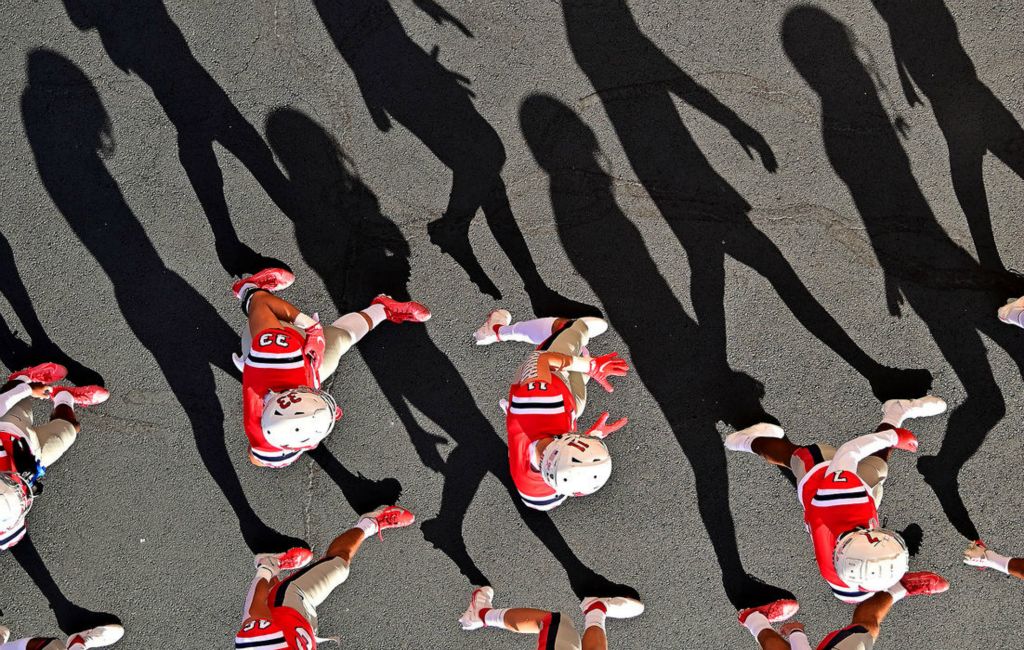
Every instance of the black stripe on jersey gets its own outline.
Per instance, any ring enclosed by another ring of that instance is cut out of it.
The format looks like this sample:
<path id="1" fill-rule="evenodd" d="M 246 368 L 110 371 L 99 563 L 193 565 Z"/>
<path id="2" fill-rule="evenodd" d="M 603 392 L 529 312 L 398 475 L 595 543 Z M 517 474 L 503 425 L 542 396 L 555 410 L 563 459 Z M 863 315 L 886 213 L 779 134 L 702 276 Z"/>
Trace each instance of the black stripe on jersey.
<path id="1" fill-rule="evenodd" d="M 547 351 L 553 343 L 557 336 L 567 329 L 575 324 L 576 320 L 574 319 L 568 321 L 544 341 L 537 349 L 540 351 Z"/>
<path id="2" fill-rule="evenodd" d="M 823 495 L 819 493 L 816 493 L 813 498 L 814 501 L 825 501 L 848 500 L 864 498 L 868 496 L 866 490 L 858 490 L 856 491 L 846 492 L 838 494 L 831 494 Z"/>
<path id="3" fill-rule="evenodd" d="M 284 634 L 280 634 L 280 635 L 266 639 L 254 641 L 250 641 L 236 638 L 235 645 L 236 650 L 250 649 L 254 649 L 277 646 L 286 641 Z"/>
<path id="4" fill-rule="evenodd" d="M 295 572 L 287 578 L 283 580 L 277 590 L 275 598 L 274 606 L 279 607 L 283 606 L 287 590 L 294 581 L 305 574 L 312 569 L 335 558 L 327 557 L 308 565 L 302 569 Z"/>
<path id="5" fill-rule="evenodd" d="M 540 411 L 564 411 L 565 406 L 564 399 L 560 400 L 557 402 L 546 403 L 528 402 L 518 402 L 514 397 L 511 403 L 511 407 L 519 410 Z"/>
<path id="6" fill-rule="evenodd" d="M 550 625 L 548 629 L 546 642 L 544 650 L 556 650 L 556 645 L 561 615 L 559 612 L 552 612 Z"/>
<path id="7" fill-rule="evenodd" d="M 292 364 L 303 361 L 303 354 L 297 352 L 295 356 L 281 358 L 261 356 L 257 351 L 250 351 L 247 356 L 247 360 L 262 364 L 280 365 L 287 364 Z"/>
<path id="8" fill-rule="evenodd" d="M 856 634 L 870 634 L 870 632 L 864 627 L 860 625 L 854 625 L 838 632 L 827 644 L 821 646 L 820 650 L 830 650 L 835 648 L 846 639 Z"/>
<path id="9" fill-rule="evenodd" d="M 546 506 L 564 501 L 567 497 L 564 495 L 557 494 L 551 497 L 539 498 L 528 497 L 520 493 L 521 498 L 526 505 L 535 507 L 540 506 Z"/>

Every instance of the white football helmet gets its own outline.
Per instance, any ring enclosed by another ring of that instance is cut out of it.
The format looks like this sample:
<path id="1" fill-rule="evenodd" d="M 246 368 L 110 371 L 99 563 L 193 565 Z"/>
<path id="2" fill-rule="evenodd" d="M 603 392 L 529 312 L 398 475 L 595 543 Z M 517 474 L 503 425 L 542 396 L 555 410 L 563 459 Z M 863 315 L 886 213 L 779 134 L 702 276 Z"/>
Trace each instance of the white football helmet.
<path id="1" fill-rule="evenodd" d="M 25 484 L 21 477 L 12 472 L 2 472 L 0 476 L 0 531 L 10 531 L 20 524 L 31 508 L 33 500 L 32 491 Z"/>
<path id="2" fill-rule="evenodd" d="M 866 592 L 875 592 L 887 589 L 900 581 L 909 568 L 909 550 L 905 541 L 898 533 L 884 529 L 859 530 L 844 534 L 837 542 L 834 552 L 834 565 L 837 573 L 843 581 Z"/>
<path id="3" fill-rule="evenodd" d="M 604 486 L 611 474 L 612 464 L 608 449 L 603 441 L 598 438 L 571 433 L 556 437 L 544 450 L 540 463 L 540 469 L 543 480 L 560 494 L 571 496 L 584 496 L 594 493 Z"/>
<path id="4" fill-rule="evenodd" d="M 306 450 L 314 448 L 331 433 L 337 418 L 337 405 L 330 393 L 308 387 L 298 387 L 284 392 L 270 392 L 265 399 L 265 405 L 260 424 L 268 443 L 278 448 L 292 450 Z"/>

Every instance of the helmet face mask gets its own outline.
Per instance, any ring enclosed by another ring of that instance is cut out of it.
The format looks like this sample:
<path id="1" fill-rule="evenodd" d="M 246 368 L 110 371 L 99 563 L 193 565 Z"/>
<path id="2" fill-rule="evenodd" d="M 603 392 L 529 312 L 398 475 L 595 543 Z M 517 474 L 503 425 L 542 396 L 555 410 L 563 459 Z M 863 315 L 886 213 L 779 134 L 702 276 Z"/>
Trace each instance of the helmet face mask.
<path id="1" fill-rule="evenodd" d="M 557 436 L 544 450 L 540 464 L 540 470 L 543 480 L 560 494 L 577 497 L 591 494 L 602 488 L 611 476 L 612 462 L 605 443 L 600 439 L 573 433 Z"/>
<path id="2" fill-rule="evenodd" d="M 328 392 L 307 387 L 298 387 L 287 391 L 269 393 L 265 399 L 265 405 L 261 421 L 261 427 L 268 442 L 278 448 L 297 451 L 313 449 L 332 432 L 335 423 L 337 407 L 335 400 Z"/>
<path id="3" fill-rule="evenodd" d="M 883 528 L 857 530 L 845 534 L 837 540 L 833 558 L 836 572 L 843 581 L 866 592 L 882 591 L 899 582 L 909 568 L 909 550 L 905 540 L 897 533 Z"/>
<path id="4" fill-rule="evenodd" d="M 0 530 L 11 530 L 22 521 L 32 507 L 33 501 L 33 492 L 18 474 L 11 472 L 1 472 L 0 477 Z"/>

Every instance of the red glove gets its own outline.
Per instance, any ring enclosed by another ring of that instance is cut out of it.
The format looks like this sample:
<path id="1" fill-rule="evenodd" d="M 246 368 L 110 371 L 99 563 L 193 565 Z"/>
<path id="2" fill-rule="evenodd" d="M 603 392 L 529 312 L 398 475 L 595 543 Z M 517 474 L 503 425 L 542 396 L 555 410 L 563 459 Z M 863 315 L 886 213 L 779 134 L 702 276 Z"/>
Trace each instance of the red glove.
<path id="1" fill-rule="evenodd" d="M 319 370 L 322 363 L 326 342 L 323 327 L 316 315 L 314 315 L 316 322 L 305 330 L 306 340 L 303 349 L 303 354 L 310 357 L 316 376 L 319 376 Z"/>
<path id="2" fill-rule="evenodd" d="M 608 392 L 613 392 L 614 389 L 607 379 L 612 376 L 623 376 L 627 374 L 629 368 L 625 360 L 619 359 L 617 353 L 610 353 L 605 355 L 591 359 L 588 375 L 596 381 Z"/>
<path id="3" fill-rule="evenodd" d="M 901 428 L 897 428 L 894 430 L 898 437 L 898 442 L 894 445 L 898 449 L 913 452 L 918 452 L 918 440 L 914 434 L 908 430 Z"/>
<path id="4" fill-rule="evenodd" d="M 628 423 L 628 418 L 623 418 L 611 424 L 606 424 L 609 417 L 609 412 L 603 412 L 598 419 L 584 435 L 600 439 L 604 439 L 614 432 L 620 429 Z"/>

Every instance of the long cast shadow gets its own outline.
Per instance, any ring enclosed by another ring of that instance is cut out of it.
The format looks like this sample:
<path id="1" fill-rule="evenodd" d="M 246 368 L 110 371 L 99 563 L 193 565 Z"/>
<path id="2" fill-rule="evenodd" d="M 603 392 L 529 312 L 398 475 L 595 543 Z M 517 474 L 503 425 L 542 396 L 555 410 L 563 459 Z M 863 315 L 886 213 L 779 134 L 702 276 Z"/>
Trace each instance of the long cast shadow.
<path id="1" fill-rule="evenodd" d="M 122 622 L 117 616 L 109 613 L 91 611 L 72 602 L 68 599 L 55 581 L 32 542 L 31 535 L 26 535 L 21 542 L 10 551 L 19 565 L 29 576 L 47 600 L 56 618 L 58 626 L 65 634 L 71 634 L 100 625 Z"/>
<path id="2" fill-rule="evenodd" d="M 876 397 L 882 399 L 923 395 L 931 385 L 931 374 L 924 370 L 903 371 L 882 366 L 862 350 L 814 297 L 773 242 L 755 227 L 748 215 L 751 205 L 712 167 L 683 120 L 675 103 L 679 99 L 725 128 L 752 159 L 755 153 L 769 172 L 777 168 L 773 152 L 762 136 L 670 59 L 640 30 L 625 0 L 564 0 L 562 4 L 569 43 L 576 61 L 593 86 L 639 180 L 686 251 L 691 273 L 691 299 L 701 330 L 699 343 L 725 360 L 727 347 L 724 307 L 724 263 L 727 255 L 756 271 L 768 281 L 801 324 L 868 380 Z"/>
<path id="3" fill-rule="evenodd" d="M 115 153 L 108 115 L 94 86 L 79 68 L 57 53 L 42 49 L 32 51 L 27 58 L 28 84 L 21 98 L 22 119 L 41 179 L 56 207 L 102 268 L 113 285 L 116 301 L 130 330 L 154 358 L 190 423 L 202 461 L 237 515 L 244 540 L 253 551 L 267 551 L 301 545 L 301 540 L 284 536 L 267 526 L 249 504 L 227 452 L 224 433 L 224 417 L 217 395 L 212 365 L 231 375 L 237 375 L 229 356 L 238 345 L 238 334 L 227 325 L 208 302 L 181 277 L 166 267 L 105 165 L 103 157 Z"/>
<path id="4" fill-rule="evenodd" d="M 960 40 L 956 22 L 943 0 L 873 0 L 873 4 L 888 25 L 897 68 L 905 95 L 911 106 L 921 102 L 914 88 L 915 84 L 928 100 L 947 143 L 952 186 L 967 220 L 980 264 L 990 270 L 1004 270 L 994 236 L 983 171 L 984 156 L 990 152 L 1024 179 L 1024 130 L 1016 118 L 979 78 L 974 64 Z"/>
<path id="5" fill-rule="evenodd" d="M 425 538 L 447 555 L 473 584 L 482 585 L 489 582 L 468 552 L 462 533 L 466 513 L 482 481 L 489 473 L 502 482 L 526 524 L 563 566 L 577 595 L 593 593 L 633 593 L 628 587 L 613 584 L 583 564 L 571 550 L 549 517 L 522 507 L 508 470 L 506 445 L 480 411 L 468 387 L 448 357 L 436 347 L 422 326 L 409 325 L 398 328 L 382 328 L 359 347 L 362 358 L 402 423 L 425 466 L 445 477 L 439 514 L 420 524 Z M 364 307 L 378 293 L 385 292 L 400 300 L 410 299 L 407 285 L 410 279 L 409 246 L 397 226 L 380 212 L 378 199 L 359 178 L 335 139 L 313 120 L 296 110 L 280 109 L 268 116 L 267 137 L 302 200 L 294 230 L 305 262 L 320 276 L 340 313 Z M 413 409 L 440 428 L 456 444 L 445 460 L 438 449 L 449 440 L 428 432 L 418 421 Z M 430 379 L 426 381 L 413 368 L 430 368 Z"/>
<path id="6" fill-rule="evenodd" d="M 99 373 L 70 357 L 48 335 L 33 307 L 31 298 L 19 274 L 12 249 L 7 239 L 0 233 L 0 293 L 11 305 L 29 340 L 23 340 L 7 322 L 0 320 L 0 362 L 11 371 L 49 361 L 60 363 L 67 368 L 69 381 L 79 385 L 103 385 L 104 380 Z"/>
<path id="7" fill-rule="evenodd" d="M 920 457 L 918 467 L 957 530 L 969 540 L 979 536 L 959 491 L 958 473 L 1005 414 L 1005 402 L 988 360 L 983 334 L 1024 365 L 1024 342 L 994 317 L 1005 292 L 1024 289 L 1015 278 L 987 271 L 947 235 L 934 216 L 912 173 L 911 163 L 883 106 L 869 72 L 856 56 L 853 37 L 844 24 L 820 9 L 804 6 L 791 10 L 783 21 L 782 42 L 791 62 L 821 99 L 823 142 L 833 169 L 849 190 L 885 277 L 886 293 L 891 312 L 899 316 L 903 302 L 922 319 L 965 390 L 967 398 L 949 415 L 947 431 L 937 455 Z M 925 449 L 932 445 L 922 440 Z"/>
<path id="8" fill-rule="evenodd" d="M 338 50 L 354 74 L 371 117 L 381 132 L 391 130 L 392 120 L 404 126 L 452 171 L 452 188 L 444 216 L 428 225 L 431 240 L 453 258 L 484 293 L 500 299 L 501 293 L 482 268 L 471 247 L 468 234 L 471 219 L 482 209 L 493 236 L 520 276 L 536 314 L 579 316 L 598 313 L 593 307 L 570 301 L 551 290 L 544 282 L 514 216 L 501 173 L 507 154 L 495 129 L 476 111 L 467 80 L 443 66 L 437 59 L 437 48 L 430 55 L 408 36 L 388 0 L 361 0 L 357 2 L 340 2 L 336 0 L 312 0 Z"/>
<path id="9" fill-rule="evenodd" d="M 82 31 L 96 30 L 111 61 L 127 74 L 135 74 L 148 85 L 177 131 L 179 159 L 212 228 L 219 261 L 230 274 L 239 275 L 282 263 L 259 255 L 240 241 L 232 223 L 224 191 L 224 178 L 214 150 L 214 143 L 220 144 L 246 167 L 282 211 L 288 212 L 290 201 L 284 179 L 260 134 L 236 108 L 226 93 L 193 55 L 180 29 L 171 18 L 162 0 L 62 0 L 72 22 Z"/>
<path id="10" fill-rule="evenodd" d="M 611 324 L 627 344 L 634 367 L 670 425 L 693 471 L 699 512 L 722 571 L 724 590 L 737 609 L 791 596 L 787 591 L 767 585 L 746 573 L 740 559 L 730 505 L 725 451 L 715 424 L 722 419 L 743 425 L 766 419 L 759 402 L 760 388 L 749 376 L 732 372 L 715 353 L 710 354 L 700 346 L 701 328 L 688 314 L 656 267 L 637 228 L 616 203 L 612 180 L 601 167 L 599 146 L 592 130 L 569 108 L 554 98 L 535 94 L 525 100 L 520 114 L 524 135 L 539 164 L 550 176 L 551 199 L 559 235 L 570 261 L 599 297 Z M 610 258 L 629 260 L 628 281 L 620 266 L 607 263 Z"/>

